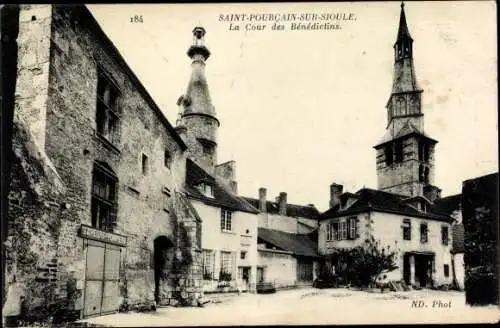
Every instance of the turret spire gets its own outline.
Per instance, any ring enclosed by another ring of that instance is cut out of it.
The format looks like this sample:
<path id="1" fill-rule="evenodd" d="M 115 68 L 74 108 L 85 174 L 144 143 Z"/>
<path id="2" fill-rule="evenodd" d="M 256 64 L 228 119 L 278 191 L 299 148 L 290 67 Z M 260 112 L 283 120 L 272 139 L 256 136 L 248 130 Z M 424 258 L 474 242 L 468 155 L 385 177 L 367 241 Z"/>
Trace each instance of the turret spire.
<path id="1" fill-rule="evenodd" d="M 413 40 L 409 32 L 404 9 L 404 2 L 401 3 L 401 8 L 399 25 L 397 37 L 396 41 L 394 45 L 395 53 L 395 61 L 405 58 L 412 58 L 412 46 Z"/>
<path id="2" fill-rule="evenodd" d="M 210 173 L 213 173 L 217 158 L 217 130 L 219 126 L 219 122 L 216 117 L 215 109 L 210 96 L 208 84 L 205 74 L 206 61 L 211 55 L 205 44 L 205 37 L 206 31 L 202 26 L 197 26 L 192 30 L 193 38 L 192 44 L 188 49 L 187 54 L 192 60 L 191 68 L 192 68 L 191 76 L 185 94 L 178 99 L 179 112 L 178 127 L 181 131 L 186 131 L 184 139 L 188 147 L 188 156 Z"/>

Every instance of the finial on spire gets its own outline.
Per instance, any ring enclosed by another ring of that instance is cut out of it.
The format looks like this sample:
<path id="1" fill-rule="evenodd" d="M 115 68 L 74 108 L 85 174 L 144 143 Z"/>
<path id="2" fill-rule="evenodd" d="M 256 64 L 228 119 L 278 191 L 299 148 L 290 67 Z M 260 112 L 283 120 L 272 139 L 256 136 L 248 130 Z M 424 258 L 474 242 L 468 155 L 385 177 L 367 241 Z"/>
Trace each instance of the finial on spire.
<path id="1" fill-rule="evenodd" d="M 206 31 L 202 26 L 198 25 L 199 26 L 195 26 L 192 32 L 193 36 L 193 43 L 189 49 L 188 52 L 188 56 L 192 58 L 194 58 L 194 56 L 198 54 L 202 56 L 205 61 L 210 56 L 210 52 L 205 45 L 205 42 L 204 37 L 206 33 Z"/>
<path id="2" fill-rule="evenodd" d="M 403 10 L 404 6 L 404 1 L 401 1 L 401 7 Z"/>

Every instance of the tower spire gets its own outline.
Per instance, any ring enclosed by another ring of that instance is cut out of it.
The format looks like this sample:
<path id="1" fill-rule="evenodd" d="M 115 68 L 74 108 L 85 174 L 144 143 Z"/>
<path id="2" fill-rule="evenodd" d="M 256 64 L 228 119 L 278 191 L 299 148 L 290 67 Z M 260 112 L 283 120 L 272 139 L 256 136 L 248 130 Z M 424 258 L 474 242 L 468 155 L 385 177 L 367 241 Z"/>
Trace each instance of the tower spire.
<path id="1" fill-rule="evenodd" d="M 424 120 L 421 105 L 422 90 L 418 87 L 413 62 L 413 40 L 409 32 L 403 3 L 402 1 L 397 38 L 394 46 L 395 56 L 392 91 L 386 106 L 387 110 L 387 121 L 386 132 L 380 142 L 374 147 L 377 151 L 377 170 L 378 188 L 382 190 L 402 194 L 409 197 L 424 196 L 431 200 L 439 193 L 439 189 L 433 185 L 434 179 L 434 147 L 437 141 L 424 134 Z"/>
<path id="2" fill-rule="evenodd" d="M 407 27 L 406 17 L 404 9 L 404 3 L 402 0 L 401 5 L 401 9 L 399 26 L 397 38 L 396 43 L 403 41 L 413 41 L 409 32 L 408 25 Z"/>

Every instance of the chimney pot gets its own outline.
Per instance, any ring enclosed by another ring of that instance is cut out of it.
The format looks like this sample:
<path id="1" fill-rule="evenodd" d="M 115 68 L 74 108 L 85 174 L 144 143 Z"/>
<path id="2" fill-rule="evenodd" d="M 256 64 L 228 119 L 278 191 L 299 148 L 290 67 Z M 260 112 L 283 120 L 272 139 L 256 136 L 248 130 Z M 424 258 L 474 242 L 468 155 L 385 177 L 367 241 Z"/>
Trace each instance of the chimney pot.
<path id="1" fill-rule="evenodd" d="M 259 187 L 259 210 L 262 212 L 266 212 L 267 208 L 266 203 L 267 205 L 267 201 L 266 196 L 267 192 L 266 188 L 261 187 L 260 189 Z"/>
<path id="2" fill-rule="evenodd" d="M 282 215 L 286 216 L 287 212 L 287 194 L 284 192 L 280 192 L 279 197 L 279 214 Z"/>

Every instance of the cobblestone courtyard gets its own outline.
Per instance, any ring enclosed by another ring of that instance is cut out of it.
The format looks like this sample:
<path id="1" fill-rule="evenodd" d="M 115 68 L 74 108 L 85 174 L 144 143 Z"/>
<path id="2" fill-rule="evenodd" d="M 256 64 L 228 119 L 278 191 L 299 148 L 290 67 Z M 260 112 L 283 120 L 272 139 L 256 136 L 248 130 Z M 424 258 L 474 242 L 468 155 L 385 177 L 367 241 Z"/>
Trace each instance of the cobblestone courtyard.
<path id="1" fill-rule="evenodd" d="M 375 292 L 355 291 L 347 289 L 307 289 L 280 291 L 275 294 L 246 294 L 230 296 L 215 296 L 209 297 L 220 302 L 209 303 L 203 308 L 183 308 L 165 307 L 150 313 L 122 313 L 88 319 L 84 322 L 112 326 L 191 326 L 214 325 L 248 325 L 307 324 L 348 324 L 395 323 L 409 322 L 414 323 L 459 323 L 482 322 L 497 322 L 499 318 L 498 307 L 470 307 L 465 304 L 465 294 L 453 291 L 434 291 L 430 290 L 405 292 Z"/>

